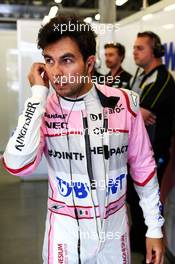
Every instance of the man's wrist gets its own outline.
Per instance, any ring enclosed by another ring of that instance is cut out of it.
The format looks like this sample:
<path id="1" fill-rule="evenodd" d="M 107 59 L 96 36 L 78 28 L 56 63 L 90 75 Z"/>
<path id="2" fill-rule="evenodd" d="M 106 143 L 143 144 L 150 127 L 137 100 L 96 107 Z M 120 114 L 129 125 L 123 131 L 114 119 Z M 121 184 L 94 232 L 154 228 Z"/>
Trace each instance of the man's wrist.
<path id="1" fill-rule="evenodd" d="M 42 85 L 33 85 L 31 88 L 32 92 L 32 96 L 39 99 L 46 100 L 49 92 L 49 90 L 46 86 Z"/>
<path id="2" fill-rule="evenodd" d="M 146 237 L 151 238 L 163 238 L 163 234 L 162 229 L 161 227 L 157 227 L 153 228 L 148 228 L 148 229 L 146 233 Z"/>

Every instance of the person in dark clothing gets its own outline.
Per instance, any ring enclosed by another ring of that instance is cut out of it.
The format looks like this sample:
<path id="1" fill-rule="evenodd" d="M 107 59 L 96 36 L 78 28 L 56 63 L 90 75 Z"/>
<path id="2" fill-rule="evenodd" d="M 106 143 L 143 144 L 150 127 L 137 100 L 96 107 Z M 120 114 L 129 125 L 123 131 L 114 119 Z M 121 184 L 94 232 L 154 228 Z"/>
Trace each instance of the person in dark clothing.
<path id="1" fill-rule="evenodd" d="M 123 69 L 121 65 L 125 57 L 125 48 L 122 44 L 118 43 L 108 43 L 104 45 L 105 51 L 105 61 L 106 65 L 110 70 L 105 79 L 106 79 L 106 85 L 117 88 L 129 88 L 129 83 L 132 76 L 132 75 Z"/>
<path id="2" fill-rule="evenodd" d="M 148 31 L 141 33 L 139 33 L 136 41 L 134 47 L 134 58 L 136 63 L 139 67 L 143 68 L 143 71 L 138 78 L 132 88 L 132 89 L 140 94 L 140 105 L 143 118 L 151 140 L 158 168 L 158 172 L 159 184 L 161 184 L 163 175 L 169 159 L 169 150 L 171 141 L 172 131 L 175 109 L 175 83 L 173 77 L 163 64 L 161 58 L 164 54 L 164 49 L 161 43 L 160 39 L 155 33 Z"/>
<path id="3" fill-rule="evenodd" d="M 134 80 L 130 88 L 140 94 L 140 103 L 141 111 L 152 145 L 157 165 L 158 179 L 160 186 L 161 186 L 163 176 L 169 160 L 169 151 L 171 140 L 172 130 L 175 108 L 175 83 L 173 78 L 169 72 L 162 63 L 161 57 L 164 55 L 164 48 L 158 35 L 150 31 L 146 31 L 138 34 L 134 46 L 134 52 L 133 52 L 135 63 L 143 70 Z M 139 206 L 136 209 L 136 202 L 138 205 L 138 197 L 135 191 L 132 183 L 130 177 L 128 177 L 128 185 L 127 200 L 130 206 L 132 222 L 131 233 L 131 247 L 133 251 L 139 251 L 145 254 L 145 226 L 142 213 Z"/>

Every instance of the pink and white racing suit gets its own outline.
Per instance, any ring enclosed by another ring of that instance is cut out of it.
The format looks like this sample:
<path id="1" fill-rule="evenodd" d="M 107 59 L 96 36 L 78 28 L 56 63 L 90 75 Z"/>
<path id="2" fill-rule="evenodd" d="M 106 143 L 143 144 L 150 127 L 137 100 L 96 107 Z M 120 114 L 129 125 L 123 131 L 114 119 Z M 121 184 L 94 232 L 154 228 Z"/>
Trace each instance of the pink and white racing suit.
<path id="1" fill-rule="evenodd" d="M 156 238 L 162 237 L 161 227 L 164 221 L 160 213 L 159 188 L 156 175 L 155 164 L 151 147 L 139 109 L 139 99 L 137 94 L 132 91 L 111 88 L 100 85 L 95 86 L 85 95 L 74 101 L 68 98 L 59 97 L 54 93 L 48 97 L 48 88 L 36 85 L 32 87 L 32 97 L 26 101 L 24 111 L 20 116 L 16 130 L 9 141 L 4 154 L 4 165 L 9 172 L 18 176 L 30 174 L 38 165 L 44 151 L 48 166 L 48 206 L 43 253 L 43 264 L 72 264 L 76 263 L 81 264 L 92 263 L 103 264 L 130 263 L 130 248 L 129 244 L 127 211 L 125 203 L 127 172 L 127 161 L 130 165 L 131 173 L 137 191 L 140 198 L 140 202 L 148 228 L 146 236 Z"/>

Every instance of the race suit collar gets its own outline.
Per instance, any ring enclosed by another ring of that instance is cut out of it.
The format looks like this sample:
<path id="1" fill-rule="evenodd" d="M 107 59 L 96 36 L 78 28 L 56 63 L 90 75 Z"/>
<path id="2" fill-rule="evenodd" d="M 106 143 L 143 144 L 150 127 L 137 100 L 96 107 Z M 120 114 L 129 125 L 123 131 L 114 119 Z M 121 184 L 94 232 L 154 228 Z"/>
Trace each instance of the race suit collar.
<path id="1" fill-rule="evenodd" d="M 112 108 L 114 109 L 118 102 L 120 98 L 116 96 L 110 96 L 108 97 L 102 92 L 100 90 L 97 86 L 98 85 L 94 84 L 88 93 L 87 93 L 81 96 L 76 99 L 74 99 L 66 97 L 60 96 L 62 98 L 67 101 L 74 102 L 74 101 L 78 102 L 83 101 L 84 97 L 88 95 L 92 90 L 95 86 L 95 89 L 99 98 L 100 102 L 103 107 L 107 107 Z"/>
<path id="2" fill-rule="evenodd" d="M 89 91 L 82 95 L 77 97 L 78 98 L 74 98 L 66 97 L 60 95 L 60 97 L 64 99 L 65 100 L 72 102 L 83 101 L 84 97 L 88 95 L 92 90 L 93 88 L 94 90 L 94 84 L 91 89 Z"/>
<path id="3" fill-rule="evenodd" d="M 120 98 L 116 96 L 110 96 L 108 97 L 101 92 L 96 86 L 95 84 L 95 86 L 96 90 L 102 106 L 105 107 L 113 108 L 114 109 L 118 102 Z"/>

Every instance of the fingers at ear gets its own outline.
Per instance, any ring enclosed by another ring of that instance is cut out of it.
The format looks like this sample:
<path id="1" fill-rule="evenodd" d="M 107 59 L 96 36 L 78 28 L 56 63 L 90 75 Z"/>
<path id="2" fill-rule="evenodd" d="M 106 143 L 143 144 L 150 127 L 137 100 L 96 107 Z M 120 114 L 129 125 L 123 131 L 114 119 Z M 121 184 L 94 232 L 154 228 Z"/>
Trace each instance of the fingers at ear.
<path id="1" fill-rule="evenodd" d="M 94 55 L 91 55 L 87 60 L 87 65 L 88 73 L 91 73 L 94 67 L 96 58 Z"/>

